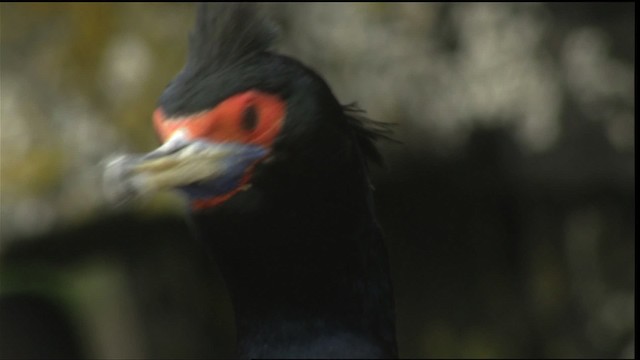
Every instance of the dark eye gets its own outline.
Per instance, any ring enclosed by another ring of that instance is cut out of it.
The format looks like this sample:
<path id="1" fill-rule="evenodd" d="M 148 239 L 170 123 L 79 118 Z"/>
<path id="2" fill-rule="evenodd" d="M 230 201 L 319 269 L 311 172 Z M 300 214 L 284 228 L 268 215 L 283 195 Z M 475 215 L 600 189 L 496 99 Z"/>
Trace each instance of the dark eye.
<path id="1" fill-rule="evenodd" d="M 256 109 L 254 105 L 251 105 L 245 109 L 241 122 L 241 126 L 244 130 L 249 131 L 253 131 L 257 127 L 258 121 L 258 115 Z"/>

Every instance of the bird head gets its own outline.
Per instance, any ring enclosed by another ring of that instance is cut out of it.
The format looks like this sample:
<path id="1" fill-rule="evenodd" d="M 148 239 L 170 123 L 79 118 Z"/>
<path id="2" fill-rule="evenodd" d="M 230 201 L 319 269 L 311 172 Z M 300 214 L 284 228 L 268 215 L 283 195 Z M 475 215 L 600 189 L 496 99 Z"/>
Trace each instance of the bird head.
<path id="1" fill-rule="evenodd" d="M 329 87 L 320 76 L 296 60 L 268 50 L 275 37 L 274 29 L 250 3 L 217 5 L 203 3 L 198 7 L 196 25 L 189 38 L 189 51 L 186 65 L 165 89 L 153 114 L 153 125 L 162 145 L 154 151 L 140 155 L 123 155 L 111 160 L 105 171 L 106 186 L 111 196 L 121 199 L 152 191 L 178 189 L 185 193 L 196 210 L 219 206 L 241 192 L 250 191 L 259 180 L 260 174 L 272 172 L 286 164 L 290 171 L 280 171 L 280 184 L 287 184 L 287 179 L 302 175 L 325 177 L 337 168 L 335 164 L 368 156 L 379 161 L 379 156 L 372 142 L 380 133 L 365 125 L 366 121 L 339 104 Z"/>

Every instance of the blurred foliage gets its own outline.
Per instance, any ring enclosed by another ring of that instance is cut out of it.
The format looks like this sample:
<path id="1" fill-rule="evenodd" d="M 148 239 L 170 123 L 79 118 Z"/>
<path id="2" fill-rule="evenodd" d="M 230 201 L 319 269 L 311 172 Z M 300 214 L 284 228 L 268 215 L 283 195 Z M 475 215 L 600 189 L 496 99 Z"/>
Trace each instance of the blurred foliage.
<path id="1" fill-rule="evenodd" d="M 635 15 L 635 3 L 331 3 L 264 5 L 283 30 L 278 49 L 305 62 L 324 76 L 342 103 L 357 100 L 373 118 L 398 124 L 396 135 L 404 144 L 381 143 L 387 167 L 373 170 L 378 212 L 390 248 L 398 311 L 398 332 L 402 357 L 634 357 L 635 353 Z M 30 344 L 60 355 L 104 358 L 171 357 L 232 357 L 233 325 L 229 301 L 215 266 L 204 256 L 182 220 L 180 199 L 167 193 L 117 210 L 105 202 L 100 189 L 101 161 L 119 151 L 147 151 L 158 144 L 149 121 L 160 92 L 182 66 L 194 13 L 192 3 L 1 3 L 0 18 L 0 357 L 15 357 L 2 344 L 23 344 L 22 331 L 72 328 L 58 346 L 35 337 Z M 18 316 L 26 312 L 53 314 L 47 321 Z"/>

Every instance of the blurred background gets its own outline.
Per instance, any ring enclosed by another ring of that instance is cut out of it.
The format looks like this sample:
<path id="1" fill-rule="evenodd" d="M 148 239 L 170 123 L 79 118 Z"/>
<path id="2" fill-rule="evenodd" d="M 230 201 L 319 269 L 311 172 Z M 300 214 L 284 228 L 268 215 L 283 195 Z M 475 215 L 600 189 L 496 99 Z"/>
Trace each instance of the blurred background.
<path id="1" fill-rule="evenodd" d="M 357 101 L 373 119 L 394 123 L 398 143 L 380 143 L 387 165 L 374 171 L 376 206 L 390 252 L 396 297 L 401 357 L 590 357 L 634 358 L 635 332 L 635 3 L 492 3 L 309 3 L 305 4 L 271 4 L 266 7 L 283 31 L 277 49 L 299 59 L 323 74 L 342 103 Z M 164 193 L 117 209 L 106 203 L 100 185 L 102 160 L 118 152 L 146 152 L 157 145 L 150 121 L 159 94 L 182 66 L 195 11 L 192 3 L 0 4 L 1 28 L 0 356 L 6 358 L 82 357 L 87 358 L 202 358 L 234 356 L 234 332 L 230 301 L 216 268 L 189 234 L 180 198 Z"/>

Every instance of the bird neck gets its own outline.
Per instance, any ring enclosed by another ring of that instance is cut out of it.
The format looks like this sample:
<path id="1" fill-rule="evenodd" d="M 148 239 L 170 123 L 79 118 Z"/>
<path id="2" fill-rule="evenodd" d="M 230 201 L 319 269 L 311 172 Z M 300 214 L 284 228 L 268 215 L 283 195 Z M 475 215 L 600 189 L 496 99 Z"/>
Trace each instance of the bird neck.
<path id="1" fill-rule="evenodd" d="M 200 236 L 210 248 L 219 266 L 231 295 L 235 311 L 239 348 L 242 354 L 253 357 L 297 354 L 301 356 L 340 356 L 326 351 L 332 347 L 346 356 L 353 354 L 371 357 L 389 357 L 395 355 L 395 342 L 393 324 L 393 310 L 386 252 L 371 208 L 370 191 L 365 178 L 355 176 L 350 178 L 341 177 L 341 183 L 320 182 L 318 188 L 297 189 L 292 183 L 285 193 L 274 192 L 245 194 L 238 201 L 250 203 L 252 196 L 262 196 L 260 203 L 265 205 L 250 213 L 240 214 L 228 209 L 195 215 L 195 223 Z"/>

